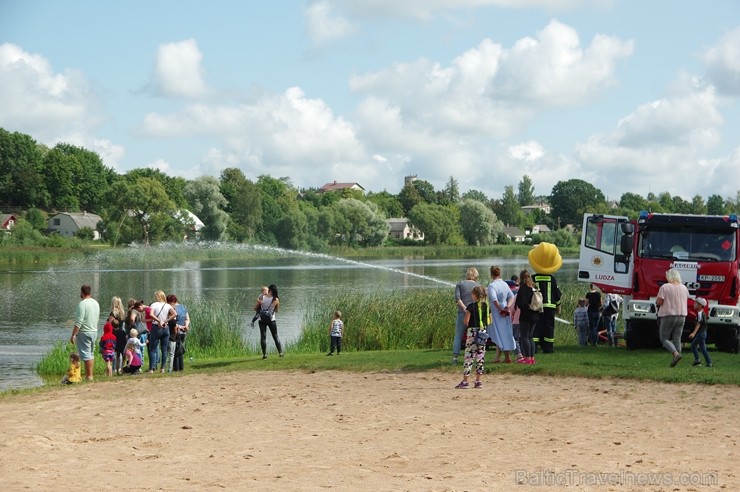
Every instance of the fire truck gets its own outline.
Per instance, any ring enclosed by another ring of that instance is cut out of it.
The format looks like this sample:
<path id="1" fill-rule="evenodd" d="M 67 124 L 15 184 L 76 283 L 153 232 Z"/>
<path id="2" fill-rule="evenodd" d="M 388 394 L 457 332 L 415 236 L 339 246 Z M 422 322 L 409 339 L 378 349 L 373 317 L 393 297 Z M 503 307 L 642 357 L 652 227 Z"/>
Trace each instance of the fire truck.
<path id="1" fill-rule="evenodd" d="M 690 295 L 683 341 L 687 341 L 696 319 L 693 297 L 704 297 L 707 301 L 708 343 L 714 343 L 718 350 L 737 353 L 740 345 L 740 282 L 738 275 L 740 248 L 738 215 L 719 216 L 668 214 L 641 212 L 636 221 L 631 221 L 627 217 L 593 214 L 584 214 L 580 251 L 578 279 L 598 286 L 603 292 L 621 294 L 624 299 L 622 310 L 625 326 L 624 337 L 628 350 L 643 347 L 659 347 L 656 298 L 660 286 L 666 282 L 665 272 L 672 268 L 678 269 Z"/>

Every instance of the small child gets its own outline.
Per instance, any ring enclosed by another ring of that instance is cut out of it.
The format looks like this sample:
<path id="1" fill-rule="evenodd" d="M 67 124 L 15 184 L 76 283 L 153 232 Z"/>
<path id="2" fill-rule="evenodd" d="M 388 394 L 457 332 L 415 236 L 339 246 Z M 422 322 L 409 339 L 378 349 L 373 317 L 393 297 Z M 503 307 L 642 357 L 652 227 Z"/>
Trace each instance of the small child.
<path id="1" fill-rule="evenodd" d="M 113 375 L 113 369 L 112 365 L 115 357 L 115 351 L 117 339 L 113 332 L 118 325 L 118 319 L 109 316 L 109 321 L 104 326 L 103 332 L 104 333 L 99 342 L 102 356 L 106 364 L 106 373 L 109 377 Z"/>
<path id="2" fill-rule="evenodd" d="M 123 369 L 123 373 L 128 374 L 135 374 L 140 372 L 142 362 L 141 357 L 137 348 L 137 344 L 140 345 L 138 338 L 134 336 L 135 337 L 130 338 L 125 348 L 126 364 Z M 132 331 L 136 331 L 134 328 Z"/>
<path id="3" fill-rule="evenodd" d="M 467 327 L 467 334 L 463 370 L 463 380 L 454 388 L 458 389 L 466 389 L 469 387 L 468 378 L 472 370 L 473 361 L 475 358 L 476 366 L 476 378 L 474 388 L 482 388 L 482 384 L 481 377 L 484 372 L 484 366 L 486 346 L 488 335 L 485 328 L 490 324 L 489 307 L 485 299 L 487 298 L 486 289 L 482 286 L 478 285 L 473 288 L 471 295 L 473 302 L 466 307 L 464 322 Z"/>
<path id="4" fill-rule="evenodd" d="M 578 299 L 577 307 L 574 312 L 574 324 L 578 337 L 578 342 L 580 346 L 586 346 L 588 343 L 588 337 L 590 328 L 589 326 L 588 311 L 585 303 L 585 299 Z"/>
<path id="5" fill-rule="evenodd" d="M 255 314 L 251 321 L 251 326 L 254 327 L 255 322 L 259 319 L 260 315 L 262 301 L 264 296 L 268 294 L 269 290 L 267 286 L 261 286 L 261 293 L 258 297 L 255 306 Z"/>
<path id="6" fill-rule="evenodd" d="M 127 341 L 127 334 L 123 325 L 119 322 L 119 326 L 115 327 L 113 333 L 116 337 L 115 354 L 113 369 L 115 373 L 120 375 L 122 371 L 124 359 L 125 348 Z"/>
<path id="7" fill-rule="evenodd" d="M 60 384 L 73 384 L 82 382 L 80 359 L 78 353 L 73 352 L 69 354 L 70 365 L 66 373 L 62 379 Z"/>
<path id="8" fill-rule="evenodd" d="M 143 363 L 143 350 L 145 346 L 140 340 L 138 330 L 132 328 L 129 333 L 129 338 L 126 343 L 126 351 L 131 344 L 136 352 L 137 352 Z"/>
<path id="9" fill-rule="evenodd" d="M 701 366 L 699 354 L 700 349 L 706 362 L 706 367 L 712 367 L 713 365 L 706 347 L 707 327 L 707 321 L 704 309 L 708 303 L 705 298 L 698 297 L 694 299 L 694 308 L 697 313 L 696 325 L 693 331 L 689 336 L 689 339 L 692 339 L 691 347 L 694 357 L 694 361 L 692 366 Z"/>
<path id="10" fill-rule="evenodd" d="M 341 311 L 337 310 L 334 314 L 334 318 L 330 324 L 329 332 L 331 340 L 330 343 L 330 351 L 326 356 L 332 356 L 335 349 L 336 348 L 337 355 L 340 355 L 341 351 L 341 344 L 343 333 L 344 328 L 344 324 L 341 318 L 342 316 Z"/>

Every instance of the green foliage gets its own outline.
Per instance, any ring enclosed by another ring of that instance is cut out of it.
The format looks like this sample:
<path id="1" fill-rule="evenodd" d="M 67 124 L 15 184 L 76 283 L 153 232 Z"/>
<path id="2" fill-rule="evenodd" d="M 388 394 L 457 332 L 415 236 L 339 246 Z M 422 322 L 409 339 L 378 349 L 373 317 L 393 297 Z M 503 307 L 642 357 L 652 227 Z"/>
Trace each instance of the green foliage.
<path id="1" fill-rule="evenodd" d="M 191 181 L 186 184 L 183 192 L 185 197 L 192 208 L 191 211 L 204 223 L 204 227 L 199 231 L 202 239 L 219 241 L 224 239 L 229 217 L 227 213 L 223 210 L 228 204 L 227 200 L 222 194 L 220 190 L 220 183 L 216 178 L 208 176 L 204 176 Z"/>
<path id="2" fill-rule="evenodd" d="M 378 246 L 382 244 L 389 232 L 389 226 L 385 220 L 385 217 L 375 204 L 371 202 L 364 202 L 354 199 L 342 199 L 332 205 L 333 217 L 332 238 L 328 241 L 332 244 L 344 244 L 351 247 L 360 246 Z"/>
<path id="3" fill-rule="evenodd" d="M 458 217 L 455 216 L 455 212 L 452 208 L 439 205 L 422 202 L 416 205 L 409 211 L 408 216 L 409 220 L 424 234 L 426 243 L 431 244 L 454 244 L 456 238 L 460 237 L 459 226 L 460 228 Z"/>
<path id="4" fill-rule="evenodd" d="M 580 179 L 571 179 L 564 181 L 559 181 L 553 188 L 550 197 L 550 204 L 552 208 L 551 214 L 557 222 L 558 228 L 567 224 L 580 224 L 583 213 L 587 211 L 590 207 L 595 207 L 604 203 L 605 198 L 602 192 L 589 183 Z"/>
<path id="5" fill-rule="evenodd" d="M 497 217 L 503 224 L 511 226 L 518 226 L 522 223 L 523 215 L 520 205 L 514 192 L 513 186 L 509 185 L 505 187 L 504 194 L 500 205 L 497 209 Z"/>
<path id="6" fill-rule="evenodd" d="M 414 290 L 409 291 L 379 292 L 360 296 L 350 292 L 343 292 L 330 299 L 322 299 L 308 303 L 304 309 L 303 333 L 292 348 L 293 351 L 308 352 L 326 352 L 329 347 L 328 327 L 335 310 L 341 310 L 346 329 L 343 344 L 347 351 L 368 350 L 386 350 L 432 348 L 444 348 L 450 345 L 451 327 L 456 316 L 456 306 L 450 299 L 450 293 L 448 289 Z"/>
<path id="7" fill-rule="evenodd" d="M 47 218 L 46 214 L 37 208 L 33 207 L 25 213 L 24 219 L 30 223 L 33 228 L 39 231 L 43 231 L 47 226 Z"/>
<path id="8" fill-rule="evenodd" d="M 479 201 L 466 199 L 460 202 L 460 225 L 463 237 L 468 245 L 488 245 L 495 244 L 499 235 L 503 230 L 503 224 L 499 222 L 495 214 L 485 205 Z"/>
<path id="9" fill-rule="evenodd" d="M 38 206 L 42 207 L 48 205 L 49 199 L 41 166 L 43 155 L 40 147 L 30 136 L 16 132 L 10 133 L 0 127 L 0 203 L 21 207 Z"/>
<path id="10" fill-rule="evenodd" d="M 95 231 L 88 227 L 82 227 L 75 233 L 75 237 L 79 238 L 80 240 L 87 241 L 92 241 L 95 237 Z"/>
<path id="11" fill-rule="evenodd" d="M 404 216 L 404 210 L 398 197 L 389 193 L 386 190 L 378 193 L 368 193 L 366 200 L 377 205 L 387 218 L 399 218 Z"/>
<path id="12" fill-rule="evenodd" d="M 535 203 L 534 186 L 531 179 L 528 175 L 524 175 L 519 183 L 518 188 L 518 192 L 517 196 L 518 202 L 520 206 L 526 206 L 531 205 Z"/>
<path id="13" fill-rule="evenodd" d="M 462 194 L 462 199 L 467 199 L 479 201 L 483 203 L 488 203 L 488 197 L 481 191 L 472 189 Z"/>

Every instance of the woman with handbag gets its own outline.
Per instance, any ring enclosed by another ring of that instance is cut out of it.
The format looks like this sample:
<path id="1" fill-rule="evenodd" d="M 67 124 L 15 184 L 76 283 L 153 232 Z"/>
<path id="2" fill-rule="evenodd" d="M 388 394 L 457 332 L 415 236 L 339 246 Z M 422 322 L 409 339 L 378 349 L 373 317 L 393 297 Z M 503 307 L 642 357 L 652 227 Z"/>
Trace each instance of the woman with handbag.
<path id="1" fill-rule="evenodd" d="M 529 271 L 525 269 L 520 272 L 520 285 L 519 290 L 516 296 L 516 305 L 520 312 L 519 320 L 520 338 L 520 344 L 522 355 L 522 359 L 517 360 L 517 363 L 535 365 L 534 352 L 534 345 L 533 336 L 534 330 L 541 313 L 530 308 L 535 286 Z"/>
<path id="2" fill-rule="evenodd" d="M 271 284 L 268 288 L 268 293 L 261 298 L 263 299 L 257 301 L 254 309 L 260 311 L 259 323 L 260 333 L 260 341 L 262 353 L 262 359 L 267 359 L 266 332 L 269 328 L 280 357 L 285 356 L 277 333 L 276 314 L 279 309 L 279 302 L 278 289 L 275 284 Z"/>
<path id="3" fill-rule="evenodd" d="M 170 334 L 168 323 L 176 318 L 177 314 L 174 308 L 167 303 L 165 294 L 161 289 L 154 293 L 155 301 L 150 306 L 150 316 L 152 324 L 149 339 L 149 372 L 153 373 L 159 364 L 160 372 L 164 373 L 168 355 Z M 161 350 L 161 357 L 159 351 L 159 350 Z"/>
<path id="4" fill-rule="evenodd" d="M 469 386 L 468 379 L 472 369 L 474 359 L 476 363 L 476 379 L 474 385 L 475 388 L 481 388 L 482 384 L 481 377 L 484 372 L 484 366 L 486 346 L 488 335 L 486 329 L 490 319 L 489 312 L 489 307 L 486 301 L 486 289 L 479 285 L 474 287 L 471 294 L 473 301 L 467 306 L 464 321 L 467 327 L 467 335 L 464 355 L 463 372 L 463 380 L 454 388 L 458 389 L 467 389 Z"/>

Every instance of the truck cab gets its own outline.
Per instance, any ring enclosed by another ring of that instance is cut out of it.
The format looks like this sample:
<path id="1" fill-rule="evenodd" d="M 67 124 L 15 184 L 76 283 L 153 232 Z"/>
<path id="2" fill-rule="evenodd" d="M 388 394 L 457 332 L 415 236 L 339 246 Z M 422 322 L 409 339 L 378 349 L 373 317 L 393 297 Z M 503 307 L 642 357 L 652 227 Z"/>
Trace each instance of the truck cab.
<path id="1" fill-rule="evenodd" d="M 690 294 L 685 335 L 691 331 L 696 317 L 692 301 L 694 297 L 707 298 L 708 342 L 714 342 L 719 350 L 738 352 L 740 320 L 738 270 L 739 234 L 737 215 L 719 216 L 641 213 L 636 221 L 630 221 L 627 217 L 592 214 L 584 214 L 581 242 L 578 280 L 593 283 L 603 291 L 621 294 L 625 299 L 623 306 L 623 317 L 625 321 L 625 339 L 630 349 L 642 346 L 658 346 L 656 297 L 660 286 L 666 282 L 665 272 L 672 268 L 677 269 Z"/>

